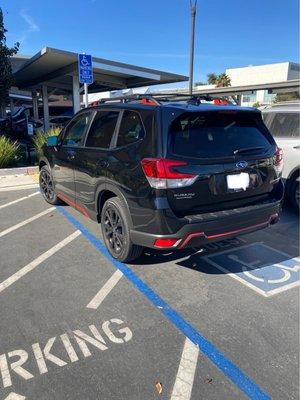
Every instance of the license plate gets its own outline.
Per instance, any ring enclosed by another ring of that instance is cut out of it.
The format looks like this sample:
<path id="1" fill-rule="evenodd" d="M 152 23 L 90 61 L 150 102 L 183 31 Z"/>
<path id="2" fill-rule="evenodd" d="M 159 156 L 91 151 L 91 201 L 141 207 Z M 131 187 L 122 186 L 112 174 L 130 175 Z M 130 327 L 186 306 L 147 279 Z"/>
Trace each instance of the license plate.
<path id="1" fill-rule="evenodd" d="M 227 175 L 227 185 L 228 189 L 235 190 L 241 190 L 241 189 L 245 191 L 249 186 L 250 181 L 249 174 L 247 173 L 241 172 L 243 173 L 231 175 Z"/>

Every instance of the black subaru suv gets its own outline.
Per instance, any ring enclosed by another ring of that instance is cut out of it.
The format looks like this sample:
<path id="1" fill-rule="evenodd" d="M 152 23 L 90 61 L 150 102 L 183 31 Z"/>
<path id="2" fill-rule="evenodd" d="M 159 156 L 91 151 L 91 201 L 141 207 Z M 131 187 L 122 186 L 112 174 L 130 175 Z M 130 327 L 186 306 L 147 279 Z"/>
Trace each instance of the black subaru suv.
<path id="1" fill-rule="evenodd" d="M 178 96 L 144 96 L 138 95 L 105 102 L 77 113 L 58 136 L 48 138 L 39 162 L 40 172 L 40 188 L 44 197 L 50 204 L 67 203 L 101 225 L 104 241 L 111 255 L 120 261 L 131 261 L 141 254 L 143 247 L 174 250 L 189 247 L 200 247 L 208 242 L 221 240 L 267 227 L 278 221 L 284 189 L 281 179 L 282 163 L 282 153 L 264 124 L 260 112 L 255 109 L 228 105 L 224 106 L 204 104 L 199 97 Z"/>

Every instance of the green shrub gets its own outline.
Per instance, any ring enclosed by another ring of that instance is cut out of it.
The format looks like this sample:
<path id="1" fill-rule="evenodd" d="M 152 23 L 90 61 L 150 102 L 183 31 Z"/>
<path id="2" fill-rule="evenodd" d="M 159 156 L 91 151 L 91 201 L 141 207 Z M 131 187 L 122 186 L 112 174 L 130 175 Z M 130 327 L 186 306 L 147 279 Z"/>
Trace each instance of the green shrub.
<path id="1" fill-rule="evenodd" d="M 257 102 L 253 103 L 252 107 L 253 107 L 257 108 L 261 106 L 261 105 L 259 101 L 255 101 Z"/>
<path id="2" fill-rule="evenodd" d="M 35 134 L 33 139 L 33 143 L 38 156 L 39 157 L 42 153 L 42 148 L 43 146 L 46 142 L 48 137 L 51 136 L 58 136 L 61 131 L 61 129 L 57 128 L 53 128 L 43 132 L 45 131 L 40 131 Z"/>
<path id="3" fill-rule="evenodd" d="M 14 164 L 19 160 L 20 154 L 20 150 L 19 145 L 15 142 L 12 141 L 4 136 L 0 136 L 0 168 L 4 168 L 10 166 Z"/>

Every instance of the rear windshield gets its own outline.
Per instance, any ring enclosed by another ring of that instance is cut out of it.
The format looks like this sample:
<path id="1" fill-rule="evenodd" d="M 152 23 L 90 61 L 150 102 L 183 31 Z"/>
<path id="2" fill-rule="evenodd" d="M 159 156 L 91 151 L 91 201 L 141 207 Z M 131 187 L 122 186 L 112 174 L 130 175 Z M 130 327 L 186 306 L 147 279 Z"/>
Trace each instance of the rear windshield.
<path id="1" fill-rule="evenodd" d="M 246 153 L 242 152 L 240 154 L 264 154 L 274 143 L 273 139 L 262 122 L 260 115 L 251 114 L 246 112 L 240 113 L 219 112 L 208 112 L 196 113 L 190 112 L 182 114 L 171 122 L 169 128 L 169 144 L 171 153 L 189 157 L 204 158 L 218 158 L 233 156 L 237 150 L 246 149 L 250 149 Z"/>

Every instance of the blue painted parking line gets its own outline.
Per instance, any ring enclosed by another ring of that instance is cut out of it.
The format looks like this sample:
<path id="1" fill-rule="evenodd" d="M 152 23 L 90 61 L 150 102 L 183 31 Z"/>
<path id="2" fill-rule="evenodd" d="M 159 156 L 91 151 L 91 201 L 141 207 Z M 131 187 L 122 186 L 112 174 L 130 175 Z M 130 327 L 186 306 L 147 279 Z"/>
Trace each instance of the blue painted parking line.
<path id="1" fill-rule="evenodd" d="M 219 368 L 224 374 L 228 378 L 242 391 L 251 399 L 270 399 L 270 396 L 263 391 L 260 387 L 232 362 L 216 347 L 211 343 L 199 332 L 186 321 L 174 310 L 143 281 L 125 264 L 114 259 L 110 255 L 108 251 L 101 241 L 91 233 L 80 222 L 61 206 L 57 206 L 58 211 L 72 223 L 76 229 L 80 230 L 87 240 L 118 269 L 122 272 L 127 279 L 159 310 L 164 314 L 164 316 L 195 344 L 196 344 L 205 356 L 211 360 L 213 364 Z"/>
<path id="2" fill-rule="evenodd" d="M 293 258 L 288 255 L 262 243 L 254 243 L 245 246 L 220 252 L 216 254 L 208 255 L 204 257 L 205 261 L 213 265 L 217 268 L 265 297 L 269 297 L 287 290 L 300 286 L 300 257 Z"/>

